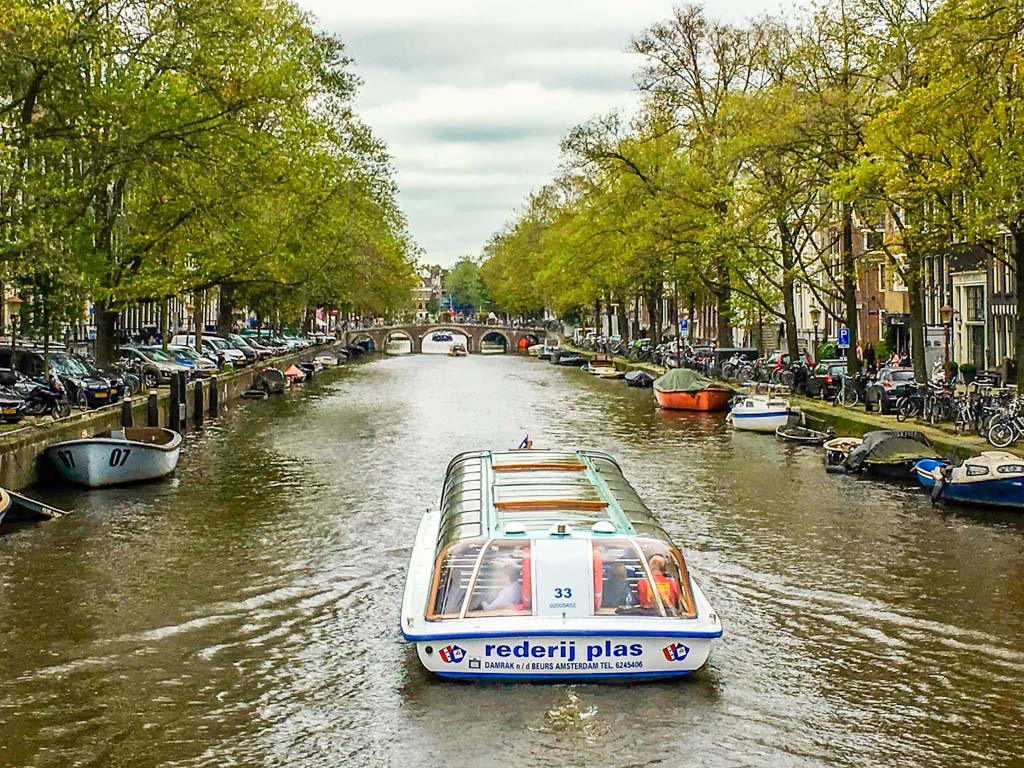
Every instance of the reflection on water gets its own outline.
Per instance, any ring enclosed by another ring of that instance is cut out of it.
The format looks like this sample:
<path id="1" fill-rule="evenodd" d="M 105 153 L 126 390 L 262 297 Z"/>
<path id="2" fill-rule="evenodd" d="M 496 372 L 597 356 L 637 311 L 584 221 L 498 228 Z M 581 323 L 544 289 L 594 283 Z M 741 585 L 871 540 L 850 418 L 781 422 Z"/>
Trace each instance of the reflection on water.
<path id="1" fill-rule="evenodd" d="M 155 485 L 81 493 L 42 488 L 39 495 L 76 513 L 51 524 L 19 527 L 0 537 L 0 763 L 21 766 L 664 765 L 1010 765 L 1019 759 L 1020 682 L 1024 674 L 1024 530 L 1016 517 L 936 508 L 914 488 L 825 474 L 817 451 L 780 445 L 773 437 L 731 432 L 718 416 L 659 413 L 649 392 L 519 356 L 412 356 L 384 358 L 332 372 L 278 399 L 237 404 L 200 434 L 190 434 L 177 475 Z M 726 624 L 706 670 L 685 682 L 638 686 L 441 683 L 423 672 L 397 626 L 405 568 L 418 517 L 436 499 L 446 463 L 458 450 L 516 446 L 527 432 L 538 446 L 589 446 L 613 453 L 685 551 L 692 569 Z"/>

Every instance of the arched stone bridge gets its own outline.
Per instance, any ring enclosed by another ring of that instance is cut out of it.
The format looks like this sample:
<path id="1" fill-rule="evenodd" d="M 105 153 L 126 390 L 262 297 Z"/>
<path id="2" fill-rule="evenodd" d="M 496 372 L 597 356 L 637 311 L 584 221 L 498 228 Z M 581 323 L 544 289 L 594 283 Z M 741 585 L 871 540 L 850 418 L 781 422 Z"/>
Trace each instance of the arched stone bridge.
<path id="1" fill-rule="evenodd" d="M 543 327 L 516 327 L 497 325 L 487 325 L 448 323 L 433 323 L 429 324 L 412 324 L 352 329 L 341 332 L 341 339 L 347 344 L 372 340 L 375 350 L 383 352 L 388 340 L 406 338 L 411 341 L 412 352 L 417 353 L 422 351 L 423 340 L 436 333 L 446 331 L 463 335 L 467 338 L 468 352 L 479 352 L 483 341 L 492 341 L 505 344 L 507 353 L 517 351 L 521 340 L 525 339 L 528 345 L 541 343 L 549 336 L 559 336 L 556 332 L 550 331 Z"/>

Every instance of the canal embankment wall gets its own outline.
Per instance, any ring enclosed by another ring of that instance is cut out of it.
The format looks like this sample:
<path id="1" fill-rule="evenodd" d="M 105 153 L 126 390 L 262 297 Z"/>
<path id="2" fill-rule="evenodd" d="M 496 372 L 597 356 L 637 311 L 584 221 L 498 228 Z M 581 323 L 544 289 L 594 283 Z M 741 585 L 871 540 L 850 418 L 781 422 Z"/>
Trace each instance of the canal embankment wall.
<path id="1" fill-rule="evenodd" d="M 145 426 L 150 423 L 151 409 L 155 408 L 157 425 L 174 428 L 171 410 L 173 400 L 179 407 L 179 415 L 185 427 L 196 426 L 227 403 L 239 399 L 244 391 L 253 389 L 256 377 L 267 365 L 283 369 L 294 363 L 313 356 L 324 350 L 337 349 L 339 344 L 289 354 L 204 380 L 200 379 L 187 383 L 184 402 L 179 404 L 168 388 L 150 391 L 155 401 L 151 406 L 151 396 L 143 393 L 129 399 L 127 408 L 123 401 L 53 421 L 42 421 L 3 433 L 0 437 L 0 487 L 18 491 L 46 479 L 46 468 L 42 461 L 42 451 L 50 445 L 68 440 L 79 439 L 124 426 L 126 410 L 130 410 L 132 425 Z"/>
<path id="2" fill-rule="evenodd" d="M 940 452 L 965 457 L 979 454 L 983 451 L 992 450 L 991 445 L 983 438 L 974 434 L 958 433 L 916 420 L 903 423 L 898 422 L 894 416 L 837 406 L 827 402 L 798 396 L 787 396 L 791 403 L 800 406 L 808 426 L 821 430 L 832 427 L 838 435 L 859 437 L 871 431 L 883 429 L 902 429 L 915 430 L 924 434 Z M 647 362 L 636 362 L 623 357 L 580 349 L 566 344 L 567 349 L 589 359 L 610 359 L 618 370 L 642 370 L 659 377 L 667 370 L 663 367 Z M 731 382 L 720 382 L 738 392 L 751 392 L 752 387 L 740 387 Z M 1009 451 L 1024 456 L 1024 451 L 1011 447 Z"/>

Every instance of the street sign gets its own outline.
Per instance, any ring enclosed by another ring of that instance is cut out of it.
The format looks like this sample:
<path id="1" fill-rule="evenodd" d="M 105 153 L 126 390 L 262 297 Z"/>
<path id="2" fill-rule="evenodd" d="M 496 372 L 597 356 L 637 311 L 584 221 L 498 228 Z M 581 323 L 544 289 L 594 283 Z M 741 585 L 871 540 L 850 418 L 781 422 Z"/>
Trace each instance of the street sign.
<path id="1" fill-rule="evenodd" d="M 688 319 L 681 319 L 679 322 L 679 328 L 681 333 L 687 332 L 688 328 Z"/>
<path id="2" fill-rule="evenodd" d="M 845 327 L 840 327 L 838 330 L 838 336 L 837 347 L 841 349 L 848 349 L 850 345 L 850 335 L 849 328 Z"/>

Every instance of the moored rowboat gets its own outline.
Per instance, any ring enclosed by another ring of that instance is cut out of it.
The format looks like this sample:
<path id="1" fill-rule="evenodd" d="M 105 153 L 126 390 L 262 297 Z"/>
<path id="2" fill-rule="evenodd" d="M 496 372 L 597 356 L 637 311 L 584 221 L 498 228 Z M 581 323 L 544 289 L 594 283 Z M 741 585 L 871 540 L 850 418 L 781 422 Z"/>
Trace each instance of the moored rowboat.
<path id="1" fill-rule="evenodd" d="M 145 427 L 129 427 L 99 434 L 94 437 L 57 443 L 45 449 L 44 454 L 63 479 L 71 483 L 88 487 L 100 487 L 160 478 L 174 471 L 180 455 L 181 435 L 169 429 Z"/>
<path id="2" fill-rule="evenodd" d="M 802 445 L 821 445 L 830 437 L 830 433 L 822 432 L 798 425 L 784 425 L 778 427 L 775 432 L 777 438 L 785 442 L 789 442 Z"/>

